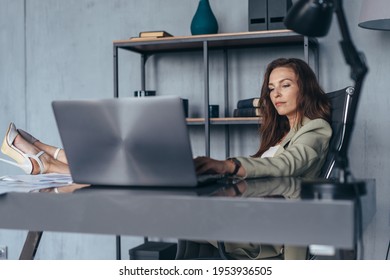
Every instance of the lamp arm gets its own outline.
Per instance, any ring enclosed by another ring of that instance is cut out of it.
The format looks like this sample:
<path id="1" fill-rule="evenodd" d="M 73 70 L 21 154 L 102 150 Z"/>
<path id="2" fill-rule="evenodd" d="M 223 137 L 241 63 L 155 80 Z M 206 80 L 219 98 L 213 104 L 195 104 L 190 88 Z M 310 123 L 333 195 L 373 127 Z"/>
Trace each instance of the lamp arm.
<path id="1" fill-rule="evenodd" d="M 340 43 L 342 50 L 343 54 L 347 64 L 351 66 L 351 77 L 355 82 L 360 79 L 363 80 L 366 73 L 367 73 L 368 69 L 365 62 L 365 58 L 363 53 L 357 51 L 352 41 L 346 20 L 345 14 L 343 9 L 342 0 L 335 0 L 335 12 L 337 16 L 339 28 L 342 36 L 342 40 Z"/>
<path id="2" fill-rule="evenodd" d="M 365 76 L 368 71 L 368 68 L 365 62 L 365 58 L 363 52 L 358 52 L 353 43 L 351 38 L 342 4 L 342 0 L 334 0 L 335 8 L 335 12 L 337 16 L 339 28 L 342 36 L 342 41 L 339 42 L 346 62 L 351 68 L 351 77 L 355 84 L 353 96 L 349 113 L 346 118 L 345 129 L 345 137 L 343 145 L 338 153 L 336 160 L 336 167 L 340 168 L 341 174 L 340 182 L 346 182 L 346 178 L 348 165 L 347 146 L 348 148 L 354 126 L 354 122 L 362 86 Z"/>

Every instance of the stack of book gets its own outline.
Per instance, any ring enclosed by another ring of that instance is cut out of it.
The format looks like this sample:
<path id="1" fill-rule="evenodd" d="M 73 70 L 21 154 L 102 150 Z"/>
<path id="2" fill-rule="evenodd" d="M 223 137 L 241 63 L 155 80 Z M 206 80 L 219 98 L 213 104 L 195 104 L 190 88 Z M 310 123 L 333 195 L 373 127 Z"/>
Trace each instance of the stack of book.
<path id="1" fill-rule="evenodd" d="M 142 40 L 151 40 L 161 38 L 169 37 L 173 37 L 174 36 L 165 31 L 143 31 L 141 32 L 140 32 L 138 37 L 132 37 L 129 39 L 135 41 Z"/>
<path id="2" fill-rule="evenodd" d="M 253 98 L 243 99 L 238 101 L 237 103 L 237 107 L 233 112 L 233 117 L 258 117 L 260 116 L 260 112 L 259 103 L 260 98 L 255 97 Z"/>

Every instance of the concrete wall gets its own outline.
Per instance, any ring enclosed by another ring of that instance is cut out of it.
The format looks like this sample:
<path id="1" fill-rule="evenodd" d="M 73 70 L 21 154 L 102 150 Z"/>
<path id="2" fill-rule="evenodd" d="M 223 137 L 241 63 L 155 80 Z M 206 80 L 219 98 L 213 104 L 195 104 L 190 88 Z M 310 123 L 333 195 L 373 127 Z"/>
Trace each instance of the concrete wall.
<path id="1" fill-rule="evenodd" d="M 61 145 L 51 109 L 51 101 L 58 99 L 99 98 L 111 97 L 113 93 L 113 74 L 112 41 L 136 36 L 142 30 L 166 30 L 176 36 L 190 35 L 190 23 L 197 6 L 197 0 L 38 0 L 0 0 L 0 131 L 5 131 L 10 121 L 27 130 L 43 141 L 56 145 Z M 389 155 L 388 143 L 390 123 L 386 119 L 390 98 L 386 91 L 387 80 L 390 67 L 390 57 L 387 50 L 390 43 L 390 33 L 360 29 L 357 25 L 362 0 L 346 0 L 344 4 L 352 36 L 358 48 L 365 52 L 370 69 L 363 91 L 350 150 L 350 161 L 353 174 L 358 178 L 376 178 L 378 207 L 387 207 L 390 194 L 388 185 Z M 200 53 L 187 53 L 152 57 L 147 64 L 147 89 L 155 89 L 159 95 L 174 94 L 190 99 L 190 115 L 195 116 L 202 114 L 203 73 Z M 268 48 L 232 51 L 229 55 L 230 63 L 229 82 L 232 104 L 239 99 L 258 95 L 264 68 L 269 61 L 280 56 L 294 56 L 303 58 L 302 49 L 295 48 Z M 115 259 L 115 237 L 89 234 L 45 233 L 36 258 L 43 259 Z M 320 39 L 320 81 L 326 91 L 336 90 L 352 83 L 349 77 L 349 68 L 345 65 L 338 43 L 340 36 L 335 19 L 330 32 L 326 37 Z M 247 31 L 248 3 L 242 0 L 209 0 L 218 20 L 221 33 Z M 130 96 L 134 90 L 140 89 L 139 55 L 120 50 L 120 96 Z M 372 231 L 368 233 L 372 246 L 365 252 L 369 258 L 380 258 L 384 256 L 389 233 L 382 232 L 389 224 L 390 216 L 377 217 Z M 253 127 L 235 128 L 232 137 L 232 155 L 249 155 L 257 149 L 258 137 Z M 212 53 L 210 60 L 210 81 L 211 103 L 222 105 L 223 83 L 221 53 Z M 16 259 L 23 244 L 26 231 L 0 230 L 0 245 L 8 245 L 10 259 Z M 223 158 L 224 152 L 219 140 L 222 136 L 222 130 L 213 130 L 212 156 Z M 201 130 L 195 128 L 191 133 L 195 155 L 202 154 L 204 150 Z M 122 243 L 122 258 L 128 258 L 128 249 L 142 242 L 142 237 L 124 237 Z M 22 170 L 0 163 L 0 175 L 20 174 Z"/>

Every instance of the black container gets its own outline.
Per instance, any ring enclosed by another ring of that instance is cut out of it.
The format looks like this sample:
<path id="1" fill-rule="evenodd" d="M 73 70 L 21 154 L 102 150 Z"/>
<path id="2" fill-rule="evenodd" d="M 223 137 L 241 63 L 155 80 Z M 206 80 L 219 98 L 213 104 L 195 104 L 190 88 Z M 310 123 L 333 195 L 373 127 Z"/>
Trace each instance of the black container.
<path id="1" fill-rule="evenodd" d="M 219 116 L 219 105 L 209 105 L 209 117 L 212 118 L 218 118 Z"/>
<path id="2" fill-rule="evenodd" d="M 156 95 L 156 91 L 150 90 L 137 90 L 139 91 L 134 91 L 134 97 L 139 97 L 154 96 Z"/>
<path id="3" fill-rule="evenodd" d="M 171 260 L 175 259 L 177 248 L 177 243 L 159 242 L 155 242 L 149 241 L 129 250 L 130 260 Z"/>

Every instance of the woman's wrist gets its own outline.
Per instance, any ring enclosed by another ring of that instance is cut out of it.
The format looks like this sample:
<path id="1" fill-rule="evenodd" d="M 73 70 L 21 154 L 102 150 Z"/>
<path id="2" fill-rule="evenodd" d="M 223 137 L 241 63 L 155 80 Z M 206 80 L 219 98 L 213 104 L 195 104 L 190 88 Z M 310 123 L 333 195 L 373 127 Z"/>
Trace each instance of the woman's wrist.
<path id="1" fill-rule="evenodd" d="M 241 167 L 241 162 L 235 158 L 229 158 L 226 160 L 228 164 L 228 169 L 226 173 L 232 176 L 238 175 L 237 174 L 238 172 Z"/>
<path id="2" fill-rule="evenodd" d="M 233 162 L 229 159 L 227 159 L 223 162 L 225 162 L 225 168 L 224 173 L 227 174 L 231 174 L 234 170 L 235 166 Z"/>

